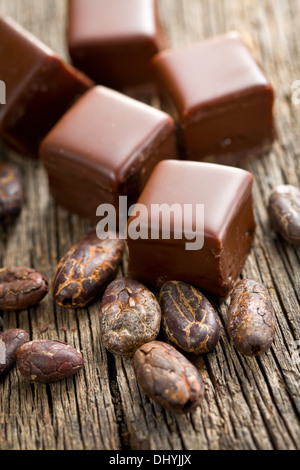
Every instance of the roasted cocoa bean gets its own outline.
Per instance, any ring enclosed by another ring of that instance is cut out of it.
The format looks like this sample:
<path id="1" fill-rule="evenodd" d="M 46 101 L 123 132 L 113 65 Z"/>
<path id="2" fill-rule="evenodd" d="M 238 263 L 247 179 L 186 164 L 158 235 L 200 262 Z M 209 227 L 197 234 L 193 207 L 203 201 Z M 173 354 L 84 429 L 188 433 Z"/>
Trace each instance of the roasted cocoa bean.
<path id="1" fill-rule="evenodd" d="M 33 269 L 25 267 L 15 267 L 7 268 L 8 267 L 0 269 L 0 310 L 19 310 L 32 307 L 38 304 L 45 296 L 48 292 L 48 283 L 45 277 L 41 274 Z"/>
<path id="2" fill-rule="evenodd" d="M 147 396 L 158 402 L 162 406 L 168 410 L 179 413 L 186 413 L 195 410 L 200 404 L 203 399 L 204 393 L 204 384 L 198 371 L 185 357 L 169 344 L 157 341 L 153 341 L 144 345 L 136 351 L 133 361 L 136 377 L 139 384 Z"/>
<path id="3" fill-rule="evenodd" d="M 119 239 L 115 239 L 100 240 L 97 236 L 95 232 L 87 235 L 69 250 L 63 257 L 57 267 L 52 284 L 52 289 L 55 300 L 60 306 L 71 308 L 82 308 L 86 306 L 96 299 L 116 275 L 117 268 L 122 259 L 124 248 L 124 241 Z"/>
<path id="4" fill-rule="evenodd" d="M 19 329 L 10 329 L 0 333 L 0 377 L 6 374 L 12 367 L 15 362 L 16 358 L 16 351 L 25 343 L 29 341 L 29 337 L 28 333 L 23 330 Z"/>
<path id="5" fill-rule="evenodd" d="M 186 283 L 178 281 L 169 281 L 163 285 L 160 292 L 159 299 L 162 312 L 163 329 L 167 339 L 183 350 L 196 355 L 206 353 L 214 349 L 220 338 L 220 323 L 216 314 L 211 304 L 201 292 L 192 286 Z"/>
<path id="6" fill-rule="evenodd" d="M 100 310 L 100 316 L 101 334 L 102 342 L 106 349 L 117 355 L 126 356 L 132 356 L 141 345 L 155 339 L 159 334 L 161 319 L 161 312 L 160 307 L 154 295 L 145 286 L 138 282 L 126 277 L 114 280 L 107 288 L 102 299 Z"/>
<path id="7" fill-rule="evenodd" d="M 268 293 L 265 287 L 256 281 L 251 279 L 245 279 L 238 282 L 235 286 L 231 294 L 231 301 L 229 309 L 228 322 L 228 331 L 234 345 L 238 351 L 247 356 L 253 356 L 261 354 L 269 349 L 273 341 L 275 333 L 275 316 L 273 307 Z"/>
<path id="8" fill-rule="evenodd" d="M 60 380 L 68 377 L 76 373 L 82 369 L 84 365 L 84 361 L 80 352 L 70 345 L 64 342 L 52 340 L 37 340 L 26 343 L 17 350 L 17 365 L 22 375 L 31 382 L 48 383 Z"/>
<path id="9" fill-rule="evenodd" d="M 11 163 L 5 163 L 3 161 L 0 165 L 0 223 L 4 223 L 8 222 L 13 218 L 17 216 L 20 212 L 24 201 L 23 186 L 22 175 L 20 169 L 15 165 Z"/>
<path id="10" fill-rule="evenodd" d="M 291 185 L 281 185 L 274 189 L 270 196 L 269 200 L 268 209 L 271 221 L 276 229 L 282 236 L 286 240 L 290 243 L 296 245 L 300 245 L 300 189 Z"/>

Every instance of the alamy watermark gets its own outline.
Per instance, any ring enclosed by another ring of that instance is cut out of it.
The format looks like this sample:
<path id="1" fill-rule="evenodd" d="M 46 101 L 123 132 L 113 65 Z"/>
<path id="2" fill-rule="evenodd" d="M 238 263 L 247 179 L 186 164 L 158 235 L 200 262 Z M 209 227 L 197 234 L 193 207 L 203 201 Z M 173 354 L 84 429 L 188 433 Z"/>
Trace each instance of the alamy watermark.
<path id="1" fill-rule="evenodd" d="M 6 85 L 4 81 L 0 80 L 0 104 L 6 104 Z"/>
<path id="2" fill-rule="evenodd" d="M 119 231 L 119 237 L 123 239 L 129 238 L 135 240 L 140 239 L 145 240 L 149 239 L 154 240 L 168 240 L 172 239 L 177 240 L 185 240 L 185 249 L 189 251 L 202 250 L 204 243 L 204 204 L 186 204 L 182 205 L 177 203 L 171 205 L 165 204 L 151 204 L 150 209 L 146 206 L 138 203 L 128 208 L 127 196 L 119 196 L 119 205 L 118 212 L 113 204 L 103 204 L 98 207 L 96 215 L 102 218 L 97 225 L 96 230 L 97 236 L 101 239 L 105 239 L 113 237 L 115 232 Z"/>

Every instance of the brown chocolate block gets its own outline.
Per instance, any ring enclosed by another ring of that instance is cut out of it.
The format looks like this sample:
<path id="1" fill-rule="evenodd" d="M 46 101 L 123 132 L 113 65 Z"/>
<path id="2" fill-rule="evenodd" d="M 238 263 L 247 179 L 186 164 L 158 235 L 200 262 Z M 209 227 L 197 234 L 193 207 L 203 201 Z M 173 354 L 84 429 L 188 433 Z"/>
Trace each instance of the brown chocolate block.
<path id="1" fill-rule="evenodd" d="M 70 55 L 75 65 L 94 79 L 97 83 L 118 89 L 147 83 L 153 81 L 152 69 L 150 63 L 152 57 L 161 50 L 163 41 L 157 10 L 157 0 L 69 0 L 68 31 L 68 44 Z"/>
<path id="2" fill-rule="evenodd" d="M 120 196 L 128 196 L 130 205 L 135 203 L 156 164 L 163 159 L 176 157 L 176 151 L 173 119 L 165 113 L 108 88 L 97 86 L 85 94 L 63 117 L 52 130 L 42 143 L 40 153 L 49 176 L 51 193 L 58 203 L 75 213 L 96 222 L 96 209 L 101 204 L 111 204 L 118 210 Z"/>
<path id="3" fill-rule="evenodd" d="M 186 159 L 200 161 L 208 161 L 225 164 L 234 164 L 242 160 L 254 157 L 269 149 L 275 137 L 273 114 L 274 93 L 271 85 L 238 34 L 233 32 L 176 50 L 163 51 L 153 59 L 153 66 L 162 89 L 170 98 L 178 113 Z"/>
<path id="4" fill-rule="evenodd" d="M 252 195 L 253 176 L 247 171 L 227 166 L 209 163 L 177 161 L 168 160 L 157 165 L 138 201 L 146 207 L 146 211 L 142 211 L 138 218 L 142 233 L 146 236 L 148 231 L 149 239 L 131 239 L 129 227 L 135 220 L 134 214 L 128 219 L 129 275 L 158 289 L 165 282 L 171 280 L 185 281 L 220 297 L 227 296 L 239 275 L 251 246 L 255 229 Z M 167 220 L 167 209 L 163 208 L 163 204 L 171 205 L 178 204 L 181 209 L 181 214 L 176 209 L 173 213 L 170 239 L 163 239 L 163 220 Z M 201 229 L 204 236 L 204 244 L 202 249 L 187 249 L 187 244 L 196 235 L 200 237 Z M 204 229 L 196 218 L 196 204 L 204 204 Z M 175 226 L 184 228 L 183 237 L 176 239 L 174 232 Z M 189 213 L 184 205 L 190 204 L 193 210 Z M 159 237 L 150 236 L 153 232 L 159 233 Z M 158 219 L 158 213 L 164 214 Z"/>
<path id="5" fill-rule="evenodd" d="M 38 155 L 38 149 L 42 139 L 74 101 L 78 97 L 92 86 L 93 82 L 71 66 L 67 64 L 50 49 L 10 18 L 0 18 L 0 79 L 6 84 L 6 104 L 0 104 L 0 136 L 17 151 L 23 154 L 34 157 Z"/>

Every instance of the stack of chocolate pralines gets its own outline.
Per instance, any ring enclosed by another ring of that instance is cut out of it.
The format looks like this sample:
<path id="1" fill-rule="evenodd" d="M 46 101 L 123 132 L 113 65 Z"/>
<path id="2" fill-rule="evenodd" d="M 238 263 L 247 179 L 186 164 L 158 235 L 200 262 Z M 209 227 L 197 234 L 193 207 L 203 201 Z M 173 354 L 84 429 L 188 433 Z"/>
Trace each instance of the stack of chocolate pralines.
<path id="1" fill-rule="evenodd" d="M 257 280 L 247 279 L 237 281 L 252 244 L 255 232 L 251 174 L 234 166 L 269 150 L 275 137 L 273 114 L 274 92 L 266 77 L 237 33 L 231 33 L 177 50 L 163 50 L 164 39 L 155 0 L 118 0 L 87 2 L 72 0 L 69 5 L 68 44 L 74 67 L 66 63 L 46 46 L 10 19 L 0 19 L 0 78 L 6 85 L 6 103 L 0 107 L 0 133 L 5 142 L 18 152 L 31 157 L 40 156 L 48 174 L 51 193 L 57 202 L 74 213 L 96 223 L 97 206 L 110 203 L 119 216 L 119 196 L 127 196 L 129 204 L 140 203 L 145 211 L 132 211 L 127 226 L 129 256 L 128 277 L 116 279 L 118 266 L 122 260 L 125 246 L 123 235 L 101 240 L 95 233 L 88 234 L 67 252 L 58 265 L 52 283 L 52 291 L 55 301 L 64 308 L 83 308 L 103 296 L 100 309 L 101 343 L 113 354 L 132 358 L 137 379 L 146 394 L 166 408 L 176 412 L 190 412 L 200 404 L 204 394 L 203 382 L 198 371 L 183 354 L 205 354 L 215 348 L 220 338 L 221 324 L 212 305 L 202 292 L 223 299 L 231 295 L 227 329 L 234 345 L 239 352 L 248 356 L 264 353 L 272 344 L 275 331 L 275 315 L 267 290 Z M 83 356 L 70 345 L 56 340 L 30 340 L 26 332 L 16 329 L 0 332 L 0 375 L 6 374 L 16 359 L 21 373 L 30 381 L 47 383 L 67 377 L 83 368 Z M 35 270 L 24 267 L 5 267 L 0 270 L 0 310 L 15 310 L 29 308 L 41 301 L 48 291 L 48 281 Z M 289 243 L 300 244 L 300 190 L 292 186 L 286 185 L 274 189 L 269 199 L 269 213 L 276 229 Z M 12 163 L 0 163 L 0 223 L 11 223 L 21 210 L 24 198 L 22 177 L 18 168 Z M 161 101 L 174 109 L 173 116 L 130 97 L 147 95 L 155 89 L 159 90 Z M 181 238 L 176 231 L 182 224 L 182 211 L 174 210 L 179 208 L 204 206 L 204 228 L 199 231 L 199 212 L 191 210 L 184 214 L 184 228 Z M 169 237 L 164 236 L 162 206 L 173 208 Z M 130 237 L 132 227 L 145 228 L 150 237 Z"/>

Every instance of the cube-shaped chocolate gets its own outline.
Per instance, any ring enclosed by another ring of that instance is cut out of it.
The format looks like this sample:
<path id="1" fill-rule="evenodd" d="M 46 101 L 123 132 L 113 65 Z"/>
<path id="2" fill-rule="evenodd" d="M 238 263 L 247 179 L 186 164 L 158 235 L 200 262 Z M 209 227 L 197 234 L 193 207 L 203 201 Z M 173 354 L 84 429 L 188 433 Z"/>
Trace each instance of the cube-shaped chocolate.
<path id="1" fill-rule="evenodd" d="M 165 113 L 108 88 L 97 86 L 85 94 L 62 118 L 46 137 L 41 146 L 40 153 L 49 176 L 51 192 L 56 201 L 71 211 L 85 218 L 95 221 L 97 207 L 102 204 L 112 204 L 118 212 L 119 204 L 119 196 L 127 196 L 129 205 L 135 203 L 156 164 L 163 159 L 176 158 L 176 150 L 173 119 Z"/>
<path id="2" fill-rule="evenodd" d="M 273 112 L 274 93 L 271 85 L 238 34 L 233 32 L 176 50 L 163 51 L 153 59 L 153 66 L 162 89 L 171 100 L 180 121 L 182 138 L 186 159 L 200 161 L 208 161 L 225 164 L 232 164 L 257 156 L 270 148 L 275 136 Z"/>
<path id="3" fill-rule="evenodd" d="M 229 293 L 240 273 L 251 246 L 255 228 L 252 194 L 253 176 L 245 170 L 211 163 L 179 161 L 168 160 L 157 165 L 138 201 L 137 213 L 130 216 L 128 223 L 129 275 L 155 288 L 159 288 L 165 282 L 169 280 L 185 281 L 223 298 Z M 134 232 L 137 225 L 139 234 Z M 197 211 L 202 205 L 203 211 Z M 171 236 L 166 236 L 169 230 Z"/>
<path id="4" fill-rule="evenodd" d="M 163 42 L 157 7 L 157 0 L 69 0 L 68 31 L 68 44 L 70 55 L 75 65 L 94 79 L 97 83 L 118 89 L 147 83 L 153 81 L 153 76 L 150 62 L 152 57 L 161 50 Z"/>
<path id="5" fill-rule="evenodd" d="M 89 89 L 94 84 L 91 80 L 65 62 L 50 49 L 12 20 L 8 18 L 0 18 L 0 79 L 5 83 L 6 91 L 5 104 L 0 104 L 0 134 L 8 144 L 21 153 L 34 157 L 38 156 L 38 149 L 41 141 L 57 121 L 79 96 Z"/>

